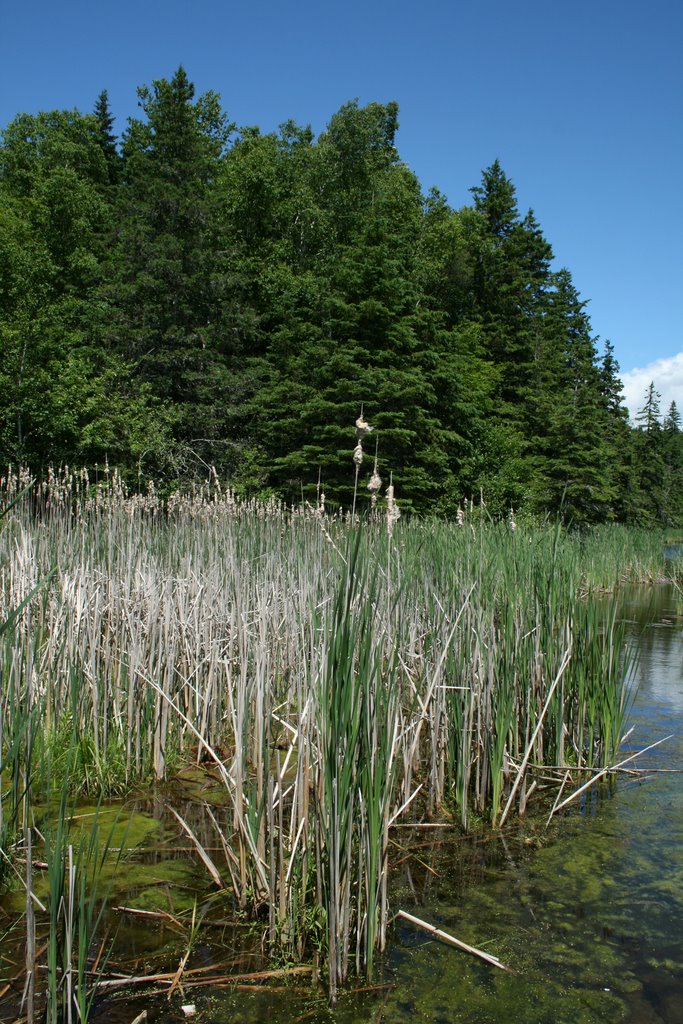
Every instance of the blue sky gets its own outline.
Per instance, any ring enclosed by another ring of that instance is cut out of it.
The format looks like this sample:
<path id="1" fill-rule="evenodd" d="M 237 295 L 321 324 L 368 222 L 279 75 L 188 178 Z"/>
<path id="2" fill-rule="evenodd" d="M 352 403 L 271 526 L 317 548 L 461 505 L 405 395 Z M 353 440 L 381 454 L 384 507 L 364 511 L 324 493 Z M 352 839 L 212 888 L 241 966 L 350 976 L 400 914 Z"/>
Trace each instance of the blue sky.
<path id="1" fill-rule="evenodd" d="M 224 108 L 238 124 L 257 124 L 267 132 L 289 117 L 320 132 L 340 104 L 357 97 L 361 102 L 397 100 L 400 106 L 399 152 L 427 189 L 435 184 L 456 208 L 470 201 L 468 189 L 479 181 L 481 170 L 497 158 L 516 185 L 521 209 L 532 207 L 555 253 L 557 266 L 568 266 L 589 309 L 595 334 L 614 343 L 630 407 L 640 405 L 645 385 L 654 377 L 665 407 L 673 398 L 683 408 L 683 5 L 679 0 L 575 0 L 571 3 L 438 0 L 349 0 L 345 2 L 253 0 L 252 4 L 215 0 L 65 1 L 14 4 L 1 0 L 0 5 L 0 127 L 19 112 L 72 107 L 90 111 L 100 90 L 107 88 L 119 130 L 137 110 L 136 87 L 170 75 L 181 62 L 201 93 L 210 88 L 221 94 Z"/>

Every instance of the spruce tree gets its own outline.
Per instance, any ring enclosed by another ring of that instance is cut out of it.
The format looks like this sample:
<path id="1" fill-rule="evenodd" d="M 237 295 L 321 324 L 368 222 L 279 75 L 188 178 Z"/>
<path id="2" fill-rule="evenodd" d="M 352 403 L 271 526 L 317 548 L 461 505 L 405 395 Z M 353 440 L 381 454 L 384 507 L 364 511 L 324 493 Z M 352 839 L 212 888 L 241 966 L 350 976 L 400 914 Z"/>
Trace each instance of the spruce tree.
<path id="1" fill-rule="evenodd" d="M 536 509 L 550 511 L 562 517 L 564 521 L 579 525 L 602 521 L 610 516 L 616 497 L 609 467 L 605 465 L 605 439 L 607 423 L 607 406 L 603 399 L 601 374 L 598 366 L 596 348 L 585 307 L 574 286 L 569 272 L 565 268 L 554 275 L 554 292 L 550 295 L 542 360 L 548 372 L 539 381 L 534 463 L 537 475 L 533 485 Z"/>
<path id="2" fill-rule="evenodd" d="M 608 340 L 604 347 L 604 352 L 600 365 L 600 391 L 605 414 L 603 433 L 603 453 L 601 460 L 603 471 L 610 479 L 613 490 L 613 500 L 607 518 L 626 523 L 636 522 L 637 510 L 634 504 L 634 496 L 636 488 L 633 471 L 633 437 L 628 422 L 628 411 L 624 404 L 623 385 L 619 375 L 619 365 L 614 355 L 613 345 Z"/>
<path id="3" fill-rule="evenodd" d="M 475 198 L 475 219 L 470 222 L 468 234 L 475 268 L 472 289 L 472 314 L 480 323 L 484 357 L 492 364 L 495 380 L 489 430 L 501 455 L 494 477 L 488 476 L 487 485 L 495 487 L 494 503 L 499 506 L 524 504 L 533 486 L 534 464 L 532 447 L 534 401 L 539 379 L 539 359 L 544 345 L 546 317 L 552 281 L 550 270 L 552 251 L 531 211 L 520 219 L 514 186 L 496 160 L 482 175 L 482 184 L 471 190 Z"/>
<path id="4" fill-rule="evenodd" d="M 156 453 L 157 469 L 181 474 L 219 460 L 225 444 L 223 403 L 230 386 L 231 334 L 223 320 L 228 298 L 216 264 L 213 184 L 219 175 L 220 163 L 231 129 L 214 93 L 194 99 L 194 87 L 181 66 L 170 81 L 163 79 L 137 91 L 145 119 L 132 119 L 122 141 L 123 165 L 118 228 L 110 268 L 111 287 L 105 285 L 103 297 L 113 313 L 108 342 L 126 359 L 134 362 L 138 375 L 165 409 L 176 443 L 174 450 Z"/>
<path id="5" fill-rule="evenodd" d="M 674 401 L 672 401 L 662 424 L 663 473 L 662 496 L 663 513 L 666 525 L 679 527 L 683 525 L 683 433 L 680 414 Z"/>
<path id="6" fill-rule="evenodd" d="M 662 525 L 666 524 L 667 514 L 665 504 L 665 474 L 664 441 L 661 422 L 660 401 L 661 397 L 651 382 L 647 389 L 644 406 L 636 414 L 636 429 L 634 439 L 634 473 L 636 489 L 635 496 L 638 520 L 643 523 Z"/>
<path id="7" fill-rule="evenodd" d="M 93 113 L 98 126 L 98 141 L 104 155 L 108 169 L 109 179 L 112 184 L 118 180 L 120 169 L 120 158 L 117 148 L 117 137 L 113 130 L 114 124 L 114 118 L 110 109 L 107 90 L 101 90 L 95 105 Z"/>

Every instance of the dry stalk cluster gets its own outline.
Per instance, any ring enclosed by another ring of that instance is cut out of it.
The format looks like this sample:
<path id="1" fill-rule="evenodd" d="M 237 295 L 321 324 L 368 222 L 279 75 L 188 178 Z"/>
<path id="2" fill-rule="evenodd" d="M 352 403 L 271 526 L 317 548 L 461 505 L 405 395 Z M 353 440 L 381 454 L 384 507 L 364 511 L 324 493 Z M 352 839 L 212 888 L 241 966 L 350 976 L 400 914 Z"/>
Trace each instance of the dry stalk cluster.
<path id="1" fill-rule="evenodd" d="M 444 812 L 467 828 L 473 813 L 497 822 L 512 790 L 517 809 L 525 810 L 534 765 L 601 766 L 619 745 L 626 652 L 616 616 L 577 595 L 586 578 L 580 554 L 552 530 L 489 524 L 470 507 L 455 524 L 396 521 L 388 494 L 391 528 L 374 519 L 359 528 L 316 508 L 241 502 L 213 476 L 203 489 L 162 500 L 152 486 L 130 495 L 117 473 L 105 466 L 96 479 L 66 468 L 26 493 L 9 512 L 0 536 L 0 622 L 20 609 L 0 648 L 2 768 L 20 764 L 31 774 L 30 751 L 21 745 L 22 729 L 31 721 L 33 750 L 46 750 L 66 725 L 85 750 L 80 783 L 93 790 L 121 788 L 151 776 L 161 781 L 189 751 L 211 761 L 224 786 L 228 815 L 210 809 L 223 853 L 218 859 L 195 841 L 217 885 L 230 891 L 237 906 L 267 915 L 270 943 L 294 957 L 305 957 L 316 944 L 327 959 L 331 998 L 352 970 L 363 975 L 387 940 L 389 834 L 393 826 Z M 7 507 L 30 481 L 10 472 L 0 482 L 0 502 Z M 5 819 L 13 813 L 9 790 L 3 797 Z"/>

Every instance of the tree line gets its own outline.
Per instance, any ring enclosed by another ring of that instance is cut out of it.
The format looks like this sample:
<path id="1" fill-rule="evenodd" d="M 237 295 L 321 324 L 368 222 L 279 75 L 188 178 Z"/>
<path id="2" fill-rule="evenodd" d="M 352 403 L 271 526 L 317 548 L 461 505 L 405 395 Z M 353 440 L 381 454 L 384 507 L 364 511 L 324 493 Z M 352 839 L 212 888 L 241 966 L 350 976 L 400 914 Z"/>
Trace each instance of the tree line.
<path id="1" fill-rule="evenodd" d="M 634 426 L 629 424 L 612 345 L 599 346 L 569 270 L 552 271 L 553 252 L 532 212 L 519 211 L 514 186 L 496 160 L 483 174 L 467 205 L 455 210 L 437 189 L 426 194 L 397 152 L 398 105 L 345 103 L 319 136 L 289 120 L 273 134 L 231 123 L 215 92 L 197 96 L 183 68 L 138 91 L 141 112 L 117 139 L 106 91 L 87 115 L 74 110 L 18 115 L 1 134 L 0 161 L 0 463 L 24 462 L 39 472 L 53 461 L 94 466 L 114 462 L 132 479 L 152 477 L 170 487 L 205 474 L 209 466 L 243 495 L 276 493 L 289 500 L 314 499 L 321 486 L 329 503 L 352 503 L 354 423 L 360 411 L 376 430 L 364 440 L 368 477 L 374 464 L 387 484 L 391 473 L 404 509 L 454 516 L 465 497 L 482 495 L 492 515 L 504 515 L 510 507 L 580 525 L 610 520 L 668 525 L 683 522 L 683 432 L 675 403 L 664 413 L 652 386 Z"/>

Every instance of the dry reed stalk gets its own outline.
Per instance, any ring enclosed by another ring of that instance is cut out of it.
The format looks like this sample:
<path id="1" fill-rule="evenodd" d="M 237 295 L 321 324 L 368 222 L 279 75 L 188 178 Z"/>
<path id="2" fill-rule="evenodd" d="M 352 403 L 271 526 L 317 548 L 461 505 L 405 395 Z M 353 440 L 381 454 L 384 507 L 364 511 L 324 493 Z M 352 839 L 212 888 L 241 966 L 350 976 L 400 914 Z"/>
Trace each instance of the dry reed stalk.
<path id="1" fill-rule="evenodd" d="M 572 649 L 571 645 L 566 649 L 556 676 L 548 692 L 547 697 L 540 716 L 527 747 L 523 760 L 519 767 L 518 772 L 499 823 L 500 829 L 504 825 L 515 795 L 522 779 L 528 763 L 537 737 L 541 729 L 553 695 L 569 663 Z"/>
<path id="2" fill-rule="evenodd" d="M 162 920 L 176 927 L 183 932 L 187 932 L 187 926 L 169 913 L 161 911 L 152 911 L 122 906 L 116 906 L 111 908 L 112 912 L 124 913 L 130 915 L 155 920 Z"/>
<path id="3" fill-rule="evenodd" d="M 511 969 L 503 964 L 498 958 L 494 956 L 467 944 L 417 917 L 399 909 L 396 916 L 405 919 L 433 936 L 481 959 L 495 967 L 509 973 L 513 973 Z"/>
<path id="4" fill-rule="evenodd" d="M 236 985 L 241 982 L 249 981 L 253 982 L 312 974 L 313 968 L 309 966 L 303 965 L 241 974 L 232 974 L 217 975 L 207 978 L 197 979 L 193 976 L 194 972 L 190 971 L 185 972 L 184 987 L 202 987 L 219 984 Z M 113 991 L 131 986 L 163 983 L 171 985 L 177 972 L 145 975 L 106 979 L 98 982 L 98 990 L 107 991 Z"/>
<path id="5" fill-rule="evenodd" d="M 568 805 L 607 774 L 622 769 L 622 767 L 638 757 L 651 750 L 672 739 L 674 734 L 669 734 L 638 751 L 613 766 L 608 766 L 599 771 L 590 779 L 578 789 L 553 809 L 548 821 L 558 812 Z"/>

